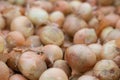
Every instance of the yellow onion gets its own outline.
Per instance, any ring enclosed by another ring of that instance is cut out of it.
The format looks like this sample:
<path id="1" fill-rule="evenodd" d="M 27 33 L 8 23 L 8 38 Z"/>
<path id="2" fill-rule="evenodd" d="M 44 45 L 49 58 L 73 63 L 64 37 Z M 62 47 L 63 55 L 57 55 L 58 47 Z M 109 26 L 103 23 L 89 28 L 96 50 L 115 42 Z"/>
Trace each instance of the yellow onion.
<path id="1" fill-rule="evenodd" d="M 49 69 L 42 73 L 42 74 L 39 79 L 40 80 L 68 80 L 68 78 L 64 71 L 58 68 L 51 68 Z"/>
<path id="2" fill-rule="evenodd" d="M 48 22 L 49 15 L 48 14 L 45 10 L 40 8 L 34 7 L 27 10 L 29 11 L 26 11 L 26 15 L 32 22 L 33 23 L 38 26 L 41 25 L 49 23 Z"/>
<path id="3" fill-rule="evenodd" d="M 63 30 L 61 30 L 58 28 L 54 26 L 46 26 L 42 28 L 41 27 L 39 35 L 40 37 L 41 42 L 46 45 L 47 44 L 52 44 L 59 45 L 59 46 L 63 43 L 64 39 L 64 35 L 62 31 Z"/>
<path id="4" fill-rule="evenodd" d="M 118 80 L 120 76 L 120 70 L 118 66 L 116 65 L 114 61 L 110 60 L 102 60 L 98 62 L 97 62 L 93 69 L 94 71 L 94 75 L 100 79 L 101 80 Z"/>

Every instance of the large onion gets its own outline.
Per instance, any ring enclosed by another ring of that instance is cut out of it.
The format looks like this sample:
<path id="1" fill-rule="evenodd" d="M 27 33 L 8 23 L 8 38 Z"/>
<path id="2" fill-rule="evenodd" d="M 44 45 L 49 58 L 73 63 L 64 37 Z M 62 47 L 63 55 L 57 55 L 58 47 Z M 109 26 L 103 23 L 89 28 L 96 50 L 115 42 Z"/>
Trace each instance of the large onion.
<path id="1" fill-rule="evenodd" d="M 82 29 L 75 33 L 73 41 L 75 44 L 89 44 L 97 42 L 97 35 L 94 29 L 85 28 L 83 29 Z"/>
<path id="2" fill-rule="evenodd" d="M 93 51 L 89 49 L 91 48 L 86 47 L 88 46 L 77 44 L 79 45 L 74 45 L 68 48 L 65 53 L 65 58 L 68 63 L 72 69 L 72 75 L 80 75 L 81 72 L 84 72 L 89 70 L 93 67 L 96 62 L 96 56 L 94 52 L 91 52 Z"/>
<path id="3" fill-rule="evenodd" d="M 64 40 L 64 36 L 62 31 L 58 28 L 53 26 L 48 26 L 41 28 L 39 35 L 40 35 L 40 39 L 43 44 L 52 44 L 61 45 L 62 44 Z"/>
<path id="4" fill-rule="evenodd" d="M 111 60 L 102 60 L 100 61 L 95 65 L 93 71 L 94 69 L 94 75 L 100 79 L 101 80 L 118 80 L 120 76 L 120 71 L 119 67 L 115 64 L 116 63 Z"/>
<path id="5" fill-rule="evenodd" d="M 21 73 L 26 77 L 31 80 L 38 80 L 40 76 L 47 68 L 47 67 L 44 61 L 41 59 L 39 57 L 36 53 L 31 51 L 26 51 L 28 52 L 25 52 L 21 55 L 18 63 L 18 67 Z"/>
<path id="6" fill-rule="evenodd" d="M 16 17 L 12 22 L 10 28 L 12 31 L 18 31 L 22 33 L 25 37 L 29 37 L 30 36 L 34 33 L 34 29 L 33 25 L 29 19 L 27 17 L 23 16 L 18 16 L 20 17 Z"/>
<path id="7" fill-rule="evenodd" d="M 64 71 L 58 68 L 51 68 L 49 69 L 44 72 L 43 73 L 40 77 L 39 80 L 68 80 L 68 78 Z"/>
<path id="8" fill-rule="evenodd" d="M 32 7 L 34 8 L 30 8 L 26 13 L 26 15 L 35 25 L 39 26 L 40 25 L 47 24 L 48 22 L 49 15 L 48 14 L 44 9 L 38 8 Z"/>

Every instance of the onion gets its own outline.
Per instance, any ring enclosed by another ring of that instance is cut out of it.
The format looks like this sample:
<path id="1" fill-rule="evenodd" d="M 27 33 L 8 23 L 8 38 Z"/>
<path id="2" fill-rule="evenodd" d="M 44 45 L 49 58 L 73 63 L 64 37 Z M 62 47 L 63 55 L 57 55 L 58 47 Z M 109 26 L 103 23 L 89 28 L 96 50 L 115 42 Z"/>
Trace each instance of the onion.
<path id="1" fill-rule="evenodd" d="M 115 6 L 119 6 L 120 4 L 120 0 L 115 0 L 114 3 Z"/>
<path id="2" fill-rule="evenodd" d="M 98 4 L 105 6 L 111 5 L 114 1 L 115 0 L 108 0 L 110 1 L 106 0 L 98 0 Z"/>
<path id="3" fill-rule="evenodd" d="M 8 79 L 11 80 L 27 80 L 25 77 L 19 74 L 15 74 L 13 75 Z"/>
<path id="4" fill-rule="evenodd" d="M 120 55 L 116 56 L 113 60 L 119 67 L 120 69 L 120 62 L 119 64 L 120 60 L 120 56 L 118 56 Z"/>
<path id="5" fill-rule="evenodd" d="M 92 17 L 94 18 L 91 18 L 89 22 L 88 23 L 88 24 L 90 28 L 94 28 L 96 30 L 99 26 L 99 21 L 96 17 Z"/>
<path id="6" fill-rule="evenodd" d="M 59 25 L 59 27 L 62 27 L 63 23 L 65 19 L 65 17 L 63 13 L 59 11 L 55 11 L 51 13 L 49 18 L 52 23 L 55 23 Z M 58 15 L 59 15 L 59 16 L 58 17 Z"/>
<path id="7" fill-rule="evenodd" d="M 73 41 L 75 44 L 89 44 L 97 42 L 97 35 L 94 29 L 85 28 L 83 29 L 82 29 L 75 33 Z"/>
<path id="8" fill-rule="evenodd" d="M 5 17 L 7 25 L 10 26 L 11 23 L 13 19 L 19 16 L 22 16 L 22 11 L 23 11 L 21 7 L 15 7 L 17 6 L 13 7 L 10 7 L 3 10 L 3 17 Z"/>
<path id="9" fill-rule="evenodd" d="M 58 28 L 54 26 L 46 26 L 42 28 L 41 29 L 39 34 L 41 42 L 46 45 L 46 44 L 50 44 L 61 45 L 63 43 L 64 39 L 64 35 L 62 31 Z"/>
<path id="10" fill-rule="evenodd" d="M 0 37 L 0 53 L 1 55 L 6 47 L 6 43 L 5 40 L 1 35 Z"/>
<path id="11" fill-rule="evenodd" d="M 92 10 L 93 12 L 92 7 L 89 3 L 82 3 L 80 7 L 78 7 L 78 9 L 76 13 L 79 17 L 85 19 L 83 20 L 89 21 L 92 17 Z"/>
<path id="12" fill-rule="evenodd" d="M 101 33 L 100 36 L 101 40 L 104 42 L 106 42 L 107 37 L 111 31 L 112 32 L 114 30 L 113 27 L 107 26 L 109 27 L 104 28 Z"/>
<path id="13" fill-rule="evenodd" d="M 25 52 L 21 55 L 18 63 L 18 67 L 21 73 L 26 77 L 31 80 L 38 80 L 40 76 L 47 68 L 47 67 L 44 61 L 40 59 L 38 55 L 34 52 L 30 51 L 26 51 L 28 52 Z"/>
<path id="14" fill-rule="evenodd" d="M 10 77 L 15 74 L 14 73 L 14 72 L 10 67 L 9 69 L 9 73 L 10 73 L 9 77 Z"/>
<path id="15" fill-rule="evenodd" d="M 90 70 L 84 73 L 84 75 L 94 76 L 93 75 L 93 70 L 94 69 Z"/>
<path id="16" fill-rule="evenodd" d="M 118 29 L 120 29 L 120 18 L 117 22 L 115 27 Z"/>
<path id="17" fill-rule="evenodd" d="M 97 78 L 92 76 L 86 75 L 82 75 L 81 78 L 80 76 L 78 80 L 100 80 Z"/>
<path id="18" fill-rule="evenodd" d="M 71 9 L 70 11 L 70 6 L 68 2 L 63 0 L 59 0 L 55 1 L 56 2 L 52 5 L 54 5 L 53 8 L 54 6 L 54 11 L 60 11 L 64 13 L 65 14 L 66 14 L 70 13 Z"/>
<path id="19" fill-rule="evenodd" d="M 25 39 L 23 35 L 21 35 L 23 34 L 17 31 L 11 31 L 13 32 L 9 32 L 6 38 L 7 44 L 9 47 L 22 46 L 25 44 Z"/>
<path id="20" fill-rule="evenodd" d="M 59 68 L 63 70 L 67 75 L 69 77 L 71 75 L 71 71 L 70 68 L 65 60 L 58 60 L 54 62 L 53 67 L 55 68 Z"/>
<path id="21" fill-rule="evenodd" d="M 82 19 L 80 19 L 74 15 L 70 15 L 66 17 L 63 27 L 64 32 L 71 36 L 75 36 L 73 35 L 79 30 L 83 28 L 86 28 L 88 26 L 86 22 Z"/>
<path id="22" fill-rule="evenodd" d="M 119 67 L 115 64 L 116 63 L 111 60 L 102 60 L 98 62 L 97 61 L 96 66 L 95 64 L 93 71 L 94 69 L 94 75 L 100 79 L 101 80 L 118 80 L 120 76 L 120 71 Z"/>
<path id="23" fill-rule="evenodd" d="M 10 3 L 20 5 L 25 5 L 26 1 L 27 0 L 8 0 Z"/>
<path id="24" fill-rule="evenodd" d="M 51 68 L 49 69 L 44 72 L 43 73 L 40 77 L 39 80 L 68 80 L 68 78 L 64 71 L 58 68 Z"/>
<path id="25" fill-rule="evenodd" d="M 62 50 L 59 46 L 55 45 L 47 45 L 43 47 L 43 52 L 47 57 L 48 62 L 49 60 L 48 66 L 54 65 L 52 64 L 57 60 L 59 60 L 63 58 L 63 54 Z"/>
<path id="26" fill-rule="evenodd" d="M 28 47 L 33 47 L 31 48 L 35 47 L 39 47 L 41 44 L 39 36 L 35 35 L 33 36 L 31 36 L 26 39 L 26 41 L 25 45 Z"/>
<path id="27" fill-rule="evenodd" d="M 5 21 L 5 20 L 2 15 L 1 13 L 0 15 L 0 30 L 4 28 L 5 28 L 5 24 L 6 26 Z"/>
<path id="28" fill-rule="evenodd" d="M 79 45 L 74 45 L 68 48 L 67 49 L 65 53 L 65 59 L 68 63 L 72 69 L 72 73 L 73 77 L 75 75 L 80 75 L 81 72 L 85 72 L 89 70 L 93 67 L 96 62 L 96 57 L 95 53 L 90 50 L 90 48 L 84 45 L 77 44 Z"/>
<path id="29" fill-rule="evenodd" d="M 23 16 L 18 16 L 20 17 L 16 17 L 12 22 L 10 27 L 11 31 L 18 31 L 22 33 L 25 37 L 29 37 L 30 36 L 34 33 L 34 29 L 33 25 L 29 19 L 27 17 Z"/>
<path id="30" fill-rule="evenodd" d="M 9 53 L 10 55 L 10 56 L 7 61 L 7 65 L 13 70 L 18 72 L 19 71 L 18 66 L 18 62 L 20 57 L 22 53 L 22 51 L 13 50 Z"/>
<path id="31" fill-rule="evenodd" d="M 108 25 L 115 27 L 115 26 L 117 22 L 120 18 L 119 15 L 112 13 L 110 15 L 109 13 L 106 17 L 105 15 L 106 22 L 107 20 L 110 24 Z"/>
<path id="32" fill-rule="evenodd" d="M 26 13 L 26 15 L 32 22 L 33 23 L 38 26 L 40 25 L 47 24 L 49 16 L 47 12 L 44 10 L 40 8 L 35 7 L 37 8 L 34 7 L 32 8 L 30 8 Z"/>
<path id="33" fill-rule="evenodd" d="M 50 13 L 51 12 L 53 11 L 53 6 L 51 2 L 49 1 L 41 0 L 43 1 L 40 0 L 38 1 L 34 1 L 31 6 L 32 7 L 36 7 L 41 8 L 45 10 Z"/>
<path id="34" fill-rule="evenodd" d="M 8 80 L 9 78 L 10 72 L 9 74 L 9 69 L 5 63 L 1 61 L 0 62 L 0 80 Z"/>
<path id="35" fill-rule="evenodd" d="M 79 8 L 82 3 L 81 2 L 76 0 L 77 1 L 72 0 L 74 1 L 70 1 L 69 5 L 70 5 L 71 10 L 73 13 L 77 11 L 78 10 L 78 6 Z"/>
<path id="36" fill-rule="evenodd" d="M 118 51 L 117 46 L 115 40 L 110 40 L 112 41 L 109 41 L 103 45 L 103 49 L 101 54 L 101 58 L 104 59 L 114 59 L 118 54 L 119 56 L 119 49 Z"/>
<path id="37" fill-rule="evenodd" d="M 101 59 L 101 55 L 102 51 L 103 48 L 101 44 L 91 44 L 88 46 L 96 55 L 97 61 Z"/>

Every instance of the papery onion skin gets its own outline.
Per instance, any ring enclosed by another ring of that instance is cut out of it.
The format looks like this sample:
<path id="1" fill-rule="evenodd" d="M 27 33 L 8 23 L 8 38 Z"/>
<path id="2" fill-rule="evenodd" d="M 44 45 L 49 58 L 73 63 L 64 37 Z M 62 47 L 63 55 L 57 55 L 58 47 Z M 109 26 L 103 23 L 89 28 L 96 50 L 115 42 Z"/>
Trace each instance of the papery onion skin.
<path id="1" fill-rule="evenodd" d="M 118 80 L 120 76 L 120 70 L 118 66 L 116 65 L 114 61 L 110 60 L 102 60 L 98 62 L 97 62 L 93 69 L 94 71 L 94 75 L 100 79 L 101 80 Z"/>
<path id="2" fill-rule="evenodd" d="M 22 33 L 25 37 L 29 37 L 29 36 L 33 35 L 34 31 L 34 29 L 33 25 L 29 19 L 25 16 L 18 16 L 20 17 L 16 17 L 12 22 L 10 28 L 11 31 L 18 31 Z"/>
<path id="3" fill-rule="evenodd" d="M 68 78 L 64 71 L 58 68 L 51 68 L 49 69 L 44 72 L 43 73 L 40 77 L 39 80 L 68 80 Z"/>
<path id="4" fill-rule="evenodd" d="M 8 66 L 4 63 L 5 62 L 0 61 L 0 80 L 8 80 L 9 79 L 9 75 L 10 75 Z"/>
<path id="5" fill-rule="evenodd" d="M 52 26 L 46 26 L 42 28 L 41 27 L 39 35 L 40 37 L 41 42 L 46 45 L 49 44 L 54 44 L 59 46 L 63 44 L 64 38 L 64 36 L 63 31 L 56 27 Z"/>
<path id="6" fill-rule="evenodd" d="M 90 50 L 91 49 L 86 46 L 87 45 L 82 45 L 79 44 L 75 45 L 74 45 L 68 48 L 67 49 L 65 53 L 65 59 L 68 63 L 69 65 L 72 69 L 72 75 L 79 75 L 82 73 L 80 72 L 85 72 L 89 70 L 93 67 L 96 62 L 96 57 L 95 53 Z"/>
<path id="7" fill-rule="evenodd" d="M 26 51 L 28 52 L 25 52 L 21 55 L 18 63 L 18 67 L 21 73 L 26 77 L 31 80 L 38 80 L 40 75 L 47 69 L 47 67 L 44 61 L 41 59 L 40 58 L 35 52 L 31 51 Z"/>
<path id="8" fill-rule="evenodd" d="M 13 75 L 8 79 L 11 80 L 27 80 L 25 77 L 19 74 L 15 74 Z"/>

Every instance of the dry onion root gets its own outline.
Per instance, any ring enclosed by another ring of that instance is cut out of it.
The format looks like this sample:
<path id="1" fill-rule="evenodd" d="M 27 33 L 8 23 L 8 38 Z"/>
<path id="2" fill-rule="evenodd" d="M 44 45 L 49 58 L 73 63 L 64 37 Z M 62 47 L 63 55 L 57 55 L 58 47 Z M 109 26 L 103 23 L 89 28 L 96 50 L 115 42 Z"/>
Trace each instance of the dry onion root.
<path id="1" fill-rule="evenodd" d="M 63 44 L 64 39 L 64 35 L 61 29 L 58 28 L 54 26 L 46 26 L 42 28 L 41 27 L 39 35 L 40 37 L 41 42 L 46 45 L 47 44 L 54 44 L 59 46 Z"/>
<path id="2" fill-rule="evenodd" d="M 100 60 L 102 61 L 97 62 L 93 69 L 94 71 L 94 75 L 100 79 L 101 80 L 118 80 L 120 76 L 120 71 L 119 67 L 115 64 L 116 63 L 111 60 Z"/>
<path id="3" fill-rule="evenodd" d="M 51 68 L 49 69 L 42 73 L 42 74 L 39 79 L 40 80 L 68 80 L 68 78 L 64 71 L 58 68 Z"/>
<path id="4" fill-rule="evenodd" d="M 72 69 L 72 75 L 74 76 L 75 75 L 79 75 L 83 72 L 85 72 L 91 69 L 91 67 L 93 67 L 96 62 L 96 56 L 94 52 L 92 52 L 90 48 L 85 45 L 82 45 L 79 44 L 71 46 L 68 48 L 67 49 L 65 53 L 65 59 L 68 63 Z"/>

